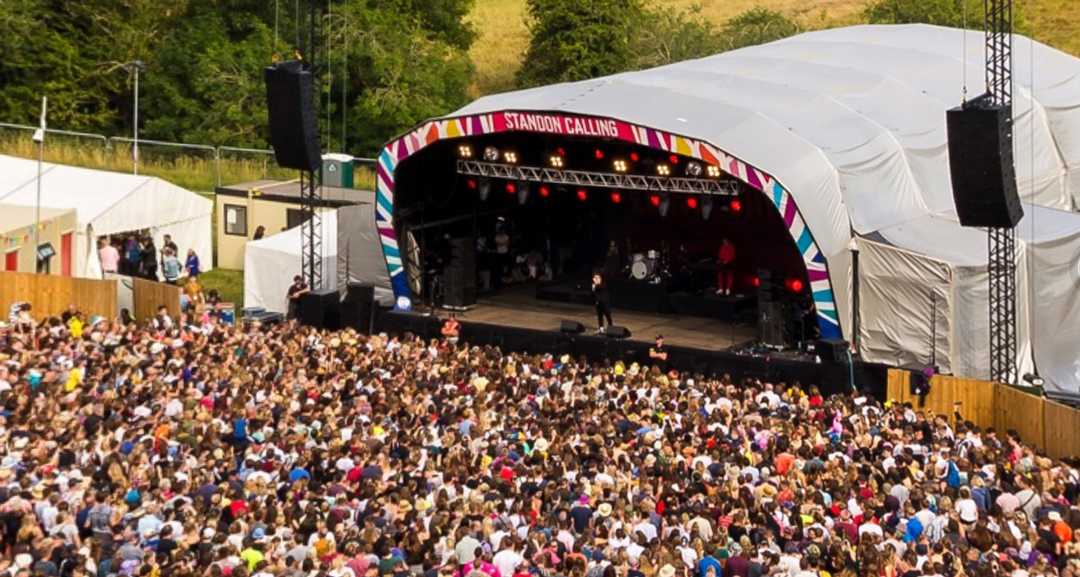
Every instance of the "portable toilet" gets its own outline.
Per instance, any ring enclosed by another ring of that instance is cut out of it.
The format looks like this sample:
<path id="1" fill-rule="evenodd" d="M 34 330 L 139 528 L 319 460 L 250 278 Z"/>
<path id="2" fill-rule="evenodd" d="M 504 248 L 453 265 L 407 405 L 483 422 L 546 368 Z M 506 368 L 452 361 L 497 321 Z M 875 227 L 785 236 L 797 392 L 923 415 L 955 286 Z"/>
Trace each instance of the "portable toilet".
<path id="1" fill-rule="evenodd" d="M 339 153 L 329 153 L 322 156 L 323 168 L 322 181 L 325 186 L 341 188 L 354 188 L 354 159 L 351 155 Z"/>

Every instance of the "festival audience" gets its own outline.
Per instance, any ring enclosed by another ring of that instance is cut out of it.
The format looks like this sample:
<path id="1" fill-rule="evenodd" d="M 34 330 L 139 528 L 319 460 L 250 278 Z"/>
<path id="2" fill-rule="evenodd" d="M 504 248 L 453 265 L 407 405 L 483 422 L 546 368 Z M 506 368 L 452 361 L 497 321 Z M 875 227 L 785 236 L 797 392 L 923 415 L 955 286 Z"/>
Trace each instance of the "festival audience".
<path id="1" fill-rule="evenodd" d="M 322 332 L 288 323 L 273 327 L 229 327 L 212 317 L 171 319 L 164 307 L 145 327 L 72 314 L 35 321 L 22 303 L 0 330 L 0 576 L 408 577 L 583 577 L 1080 576 L 1080 481 L 1075 467 L 1046 458 L 1009 435 L 862 396 L 824 397 L 814 388 L 690 375 L 622 362 L 593 363 L 551 354 L 512 354 L 438 340 Z"/>

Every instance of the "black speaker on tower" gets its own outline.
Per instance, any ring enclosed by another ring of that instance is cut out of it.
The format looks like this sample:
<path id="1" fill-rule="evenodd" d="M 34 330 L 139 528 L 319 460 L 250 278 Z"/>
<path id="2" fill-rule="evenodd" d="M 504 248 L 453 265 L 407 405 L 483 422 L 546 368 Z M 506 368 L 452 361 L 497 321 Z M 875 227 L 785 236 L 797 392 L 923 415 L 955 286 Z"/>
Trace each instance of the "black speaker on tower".
<path id="1" fill-rule="evenodd" d="M 1016 187 L 1012 140 L 1007 129 L 1007 111 L 1004 107 L 988 105 L 984 96 L 962 106 L 947 111 L 947 121 L 951 179 L 955 204 L 960 223 L 964 226 L 1006 228 L 1014 227 L 1024 215 Z"/>
<path id="2" fill-rule="evenodd" d="M 787 347 L 787 340 L 785 332 L 786 318 L 786 306 L 784 300 L 781 296 L 781 288 L 776 284 L 770 271 L 763 269 L 758 272 L 758 286 L 757 290 L 758 304 L 758 319 L 759 339 L 762 344 L 770 348 L 783 349 Z"/>
<path id="3" fill-rule="evenodd" d="M 307 171 L 319 170 L 321 162 L 321 151 L 315 106 L 312 73 L 304 68 L 300 61 L 283 61 L 266 68 L 264 74 L 266 89 L 271 141 L 277 162 L 281 167 Z"/>
<path id="4" fill-rule="evenodd" d="M 444 270 L 444 305 L 451 307 L 468 307 L 476 304 L 477 296 L 475 241 L 470 237 L 450 239 L 450 259 Z"/>

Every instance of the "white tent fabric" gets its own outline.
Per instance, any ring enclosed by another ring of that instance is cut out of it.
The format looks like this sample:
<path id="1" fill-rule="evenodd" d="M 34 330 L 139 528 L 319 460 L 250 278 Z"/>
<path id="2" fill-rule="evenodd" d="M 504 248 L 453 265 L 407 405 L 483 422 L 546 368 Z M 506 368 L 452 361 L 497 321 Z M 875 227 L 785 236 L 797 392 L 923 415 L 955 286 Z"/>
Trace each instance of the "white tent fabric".
<path id="1" fill-rule="evenodd" d="M 851 336 L 851 270 L 849 244 L 852 236 L 876 235 L 901 251 L 875 250 L 876 266 L 906 265 L 908 285 L 918 278 L 933 279 L 952 295 L 943 314 L 949 314 L 949 363 L 956 373 L 985 377 L 988 349 L 984 232 L 960 228 L 955 214 L 949 173 L 945 111 L 984 91 L 982 33 L 924 25 L 860 26 L 809 33 L 767 44 L 648 70 L 485 97 L 448 116 L 453 117 L 511 110 L 559 112 L 618 119 L 704 141 L 770 174 L 790 192 L 827 262 L 844 335 Z M 1039 207 L 1068 211 L 1080 206 L 1080 60 L 1018 35 L 1013 42 L 1014 154 L 1019 191 L 1029 213 Z M 1063 212 L 1054 217 L 1062 229 L 1052 238 L 1035 238 L 1020 229 L 1022 250 L 1017 262 L 1034 275 L 1020 274 L 1020 367 L 1030 368 L 1033 341 L 1035 362 L 1051 390 L 1080 395 L 1078 356 L 1049 329 L 1080 326 L 1075 280 L 1045 281 L 1041 266 L 1064 270 L 1074 248 L 1072 231 L 1080 216 Z M 886 301 L 884 293 L 863 301 L 861 319 L 898 327 L 882 341 L 865 343 L 873 358 L 895 362 L 907 352 L 929 347 L 929 335 L 921 343 L 895 317 L 924 312 L 925 291 L 909 292 L 910 302 Z M 873 279 L 897 276 L 885 268 L 877 268 Z M 1038 305 L 1029 321 L 1026 307 Z"/>
<path id="2" fill-rule="evenodd" d="M 51 208 L 76 209 L 77 229 L 75 237 L 75 276 L 100 277 L 101 271 L 94 240 L 100 236 L 149 229 L 160 248 L 164 234 L 170 234 L 181 250 L 181 260 L 189 248 L 194 249 L 204 270 L 212 269 L 212 227 L 213 201 L 158 178 L 45 163 L 43 169 L 41 192 L 41 206 Z M 37 161 L 0 155 L 0 202 L 25 206 L 35 206 L 37 193 Z"/>
<path id="3" fill-rule="evenodd" d="M 288 309 L 287 292 L 295 276 L 301 274 L 301 227 L 298 226 L 259 240 L 247 242 L 245 246 L 244 308 L 262 308 L 268 311 L 286 313 Z M 337 239 L 338 222 L 336 210 L 322 211 L 322 274 L 325 288 L 337 288 Z"/>

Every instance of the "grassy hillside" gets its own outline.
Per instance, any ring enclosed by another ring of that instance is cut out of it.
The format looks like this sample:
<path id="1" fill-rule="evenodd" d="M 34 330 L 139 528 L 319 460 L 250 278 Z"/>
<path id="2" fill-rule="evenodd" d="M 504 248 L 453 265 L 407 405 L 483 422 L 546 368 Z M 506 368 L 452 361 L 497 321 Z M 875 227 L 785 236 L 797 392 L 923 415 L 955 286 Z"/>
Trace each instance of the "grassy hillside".
<path id="1" fill-rule="evenodd" d="M 472 50 L 472 56 L 477 68 L 477 77 L 474 89 L 476 95 L 504 91 L 512 88 L 514 75 L 518 69 L 528 41 L 526 22 L 525 0 L 477 0 L 471 19 L 480 34 Z M 868 0 L 657 0 L 658 4 L 676 9 L 684 9 L 695 4 L 699 5 L 703 16 L 721 25 L 736 14 L 759 5 L 780 11 L 795 19 L 807 30 L 858 23 Z M 1025 12 L 1037 39 L 1075 55 L 1080 55 L 1080 0 L 1017 0 Z"/>

